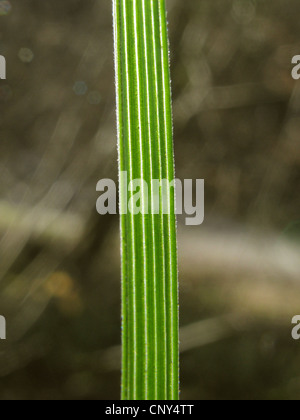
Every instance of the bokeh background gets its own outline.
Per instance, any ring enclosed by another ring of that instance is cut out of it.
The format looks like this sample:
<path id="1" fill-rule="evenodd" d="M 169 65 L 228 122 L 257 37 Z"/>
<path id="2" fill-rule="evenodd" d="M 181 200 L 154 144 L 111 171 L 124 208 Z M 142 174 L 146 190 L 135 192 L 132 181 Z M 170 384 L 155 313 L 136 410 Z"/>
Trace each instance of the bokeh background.
<path id="1" fill-rule="evenodd" d="M 179 217 L 179 249 L 181 305 L 181 395 L 184 399 L 300 399 L 300 343 L 291 339 L 291 318 L 300 312 L 300 198 L 299 193 L 300 171 L 300 85 L 291 78 L 291 58 L 300 52 L 299 0 L 168 0 L 171 47 L 176 161 L 178 178 L 204 178 L 206 182 L 206 221 L 200 228 L 185 228 L 183 219 Z M 117 179 L 117 165 L 111 0 L 0 0 L 0 54 L 7 58 L 7 81 L 0 80 L 0 313 L 8 319 L 8 341 L 0 341 L 0 399 L 118 399 L 120 394 L 120 277 L 118 217 L 96 215 L 96 183 L 103 178 Z"/>

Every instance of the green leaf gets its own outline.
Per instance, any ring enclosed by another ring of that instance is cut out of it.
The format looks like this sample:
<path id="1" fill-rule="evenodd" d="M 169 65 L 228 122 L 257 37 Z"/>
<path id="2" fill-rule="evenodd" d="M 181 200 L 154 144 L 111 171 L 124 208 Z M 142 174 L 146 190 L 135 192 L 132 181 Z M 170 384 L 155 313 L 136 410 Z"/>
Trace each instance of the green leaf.
<path id="1" fill-rule="evenodd" d="M 154 190 L 151 184 L 152 180 L 174 180 L 174 161 L 168 39 L 165 0 L 114 0 L 114 25 L 119 157 L 120 187 L 120 205 L 121 213 L 125 213 L 132 193 L 127 192 L 128 183 L 136 179 L 146 180 L 148 188 L 141 187 L 139 204 L 142 210 L 140 214 L 121 214 L 122 284 L 123 360 L 122 365 L 122 398 L 132 400 L 171 399 L 175 400 L 179 398 L 178 313 L 178 284 L 175 200 L 174 188 L 169 188 L 166 200 L 168 215 L 163 209 L 163 190 L 160 189 L 160 201 L 159 214 L 154 214 Z"/>

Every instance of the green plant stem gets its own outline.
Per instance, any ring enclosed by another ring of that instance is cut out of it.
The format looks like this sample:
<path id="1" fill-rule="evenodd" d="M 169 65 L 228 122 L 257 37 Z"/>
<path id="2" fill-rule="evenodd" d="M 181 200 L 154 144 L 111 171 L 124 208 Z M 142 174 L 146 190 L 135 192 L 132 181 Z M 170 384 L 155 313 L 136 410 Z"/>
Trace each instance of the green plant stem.
<path id="1" fill-rule="evenodd" d="M 160 194 L 161 200 L 159 214 L 154 214 L 154 192 L 151 185 L 153 179 L 174 181 L 174 163 L 169 56 L 165 0 L 114 0 L 114 23 L 118 132 L 120 184 L 120 205 L 121 213 L 125 213 L 127 206 L 127 183 L 123 173 L 127 172 L 128 183 L 136 178 L 146 180 L 149 191 L 142 189 L 140 201 L 142 212 L 138 214 L 121 214 L 122 282 L 122 323 L 123 329 L 122 398 L 130 400 L 179 399 L 178 303 L 178 285 L 175 198 L 174 189 L 169 189 L 167 197 L 168 214 L 163 214 L 161 189 Z"/>

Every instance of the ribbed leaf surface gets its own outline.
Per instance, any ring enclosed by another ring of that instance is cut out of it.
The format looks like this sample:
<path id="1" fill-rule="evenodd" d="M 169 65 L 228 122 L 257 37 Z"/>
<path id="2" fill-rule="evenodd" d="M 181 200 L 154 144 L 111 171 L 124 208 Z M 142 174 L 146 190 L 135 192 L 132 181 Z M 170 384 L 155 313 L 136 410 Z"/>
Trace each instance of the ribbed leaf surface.
<path id="1" fill-rule="evenodd" d="M 131 212 L 121 215 L 123 349 L 122 388 L 122 398 L 131 400 L 168 399 L 178 399 L 179 378 L 178 345 L 178 284 L 176 226 L 174 188 L 167 191 L 166 202 L 169 214 L 164 214 L 161 191 L 159 214 L 155 214 L 155 196 L 151 181 L 155 179 L 172 181 L 174 177 L 174 163 L 168 41 L 165 4 L 165 0 L 114 0 L 115 53 L 119 154 L 120 188 L 120 205 L 121 213 L 125 213 L 132 193 L 127 192 L 128 182 L 137 179 L 144 179 L 147 184 L 142 186 L 139 192 L 141 197 L 139 201 L 141 211 L 138 215 Z"/>

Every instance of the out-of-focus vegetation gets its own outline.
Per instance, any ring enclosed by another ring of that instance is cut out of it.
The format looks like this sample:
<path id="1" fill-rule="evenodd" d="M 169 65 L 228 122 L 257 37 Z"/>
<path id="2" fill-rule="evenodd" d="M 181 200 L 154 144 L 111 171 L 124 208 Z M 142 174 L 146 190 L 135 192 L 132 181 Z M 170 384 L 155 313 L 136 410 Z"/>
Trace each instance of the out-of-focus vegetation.
<path id="1" fill-rule="evenodd" d="M 168 4 L 170 26 L 177 174 L 179 178 L 204 178 L 206 182 L 206 222 L 201 228 L 187 228 L 179 218 L 179 244 L 181 295 L 182 398 L 206 399 L 298 399 L 300 394 L 300 343 L 291 339 L 291 318 L 300 312 L 299 212 L 300 114 L 300 87 L 291 77 L 291 57 L 300 53 L 299 0 L 170 0 Z M 0 82 L 0 314 L 7 317 L 8 340 L 0 342 L 0 399 L 114 399 L 120 396 L 120 286 L 118 217 L 99 217 L 95 211 L 97 181 L 102 178 L 117 178 L 117 170 L 111 2 L 100 0 L 70 0 L 45 2 L 37 0 L 0 1 L 0 54 L 6 56 L 8 79 Z"/>

